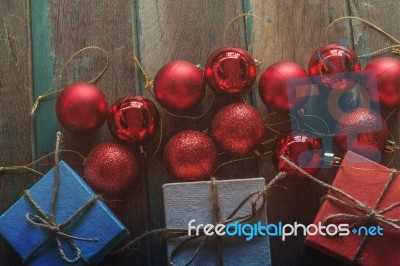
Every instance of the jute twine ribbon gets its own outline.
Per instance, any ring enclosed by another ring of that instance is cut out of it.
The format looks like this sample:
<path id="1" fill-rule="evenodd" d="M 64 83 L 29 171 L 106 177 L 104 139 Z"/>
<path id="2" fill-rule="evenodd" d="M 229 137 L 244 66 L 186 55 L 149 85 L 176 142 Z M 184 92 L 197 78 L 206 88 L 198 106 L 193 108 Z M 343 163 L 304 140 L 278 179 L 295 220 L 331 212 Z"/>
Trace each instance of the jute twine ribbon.
<path id="1" fill-rule="evenodd" d="M 53 190 L 51 205 L 51 211 L 48 215 L 33 198 L 30 194 L 28 190 L 24 190 L 24 195 L 34 209 L 36 213 L 28 212 L 25 215 L 27 222 L 33 226 L 40 228 L 49 232 L 49 235 L 34 249 L 30 253 L 24 260 L 25 263 L 29 261 L 40 250 L 50 241 L 53 240 L 57 241 L 58 253 L 62 260 L 69 264 L 76 264 L 82 257 L 82 253 L 78 246 L 73 241 L 99 242 L 99 238 L 89 238 L 74 236 L 65 232 L 68 226 L 94 204 L 96 200 L 102 198 L 98 195 L 95 195 L 66 220 L 64 223 L 56 223 L 56 206 L 60 185 L 59 154 L 60 150 L 59 146 L 60 146 L 62 136 L 61 132 L 57 132 L 57 137 L 55 153 L 55 180 Z M 74 254 L 73 258 L 67 257 L 65 250 L 62 244 L 64 242 L 70 247 Z"/>
<path id="2" fill-rule="evenodd" d="M 309 174 L 287 158 L 283 156 L 279 157 L 291 167 L 315 183 L 325 188 L 330 190 L 339 197 L 328 195 L 325 198 L 345 207 L 360 211 L 360 215 L 356 215 L 344 213 L 334 214 L 326 217 L 323 223 L 328 223 L 335 220 L 345 219 L 354 221 L 353 226 L 357 224 L 382 223 L 390 227 L 395 230 L 400 231 L 400 219 L 392 219 L 385 216 L 386 213 L 400 207 L 400 202 L 394 203 L 388 207 L 382 210 L 377 210 L 385 194 L 388 190 L 394 179 L 400 172 L 395 169 L 384 171 L 390 173 L 390 176 L 374 207 L 369 206 L 340 189 L 328 184 Z M 241 201 L 235 209 L 224 219 L 220 219 L 218 196 L 215 179 L 211 179 L 214 223 L 221 224 L 227 225 L 234 222 L 242 224 L 247 222 L 256 217 L 268 202 L 268 194 L 271 188 L 278 182 L 288 175 L 284 172 L 279 172 L 262 190 L 258 190 L 251 193 Z M 195 230 L 189 231 L 183 228 L 164 228 L 147 232 L 136 238 L 121 248 L 111 254 L 117 254 L 128 250 L 141 240 L 151 235 L 160 234 L 165 238 L 172 238 L 183 239 L 174 248 L 169 255 L 168 259 L 169 265 L 176 265 L 175 260 L 180 251 L 185 248 L 188 243 L 195 240 L 200 241 L 195 251 L 190 258 L 190 259 L 182 265 L 190 265 L 195 259 L 203 248 L 206 242 L 211 238 L 216 237 L 216 235 L 210 236 L 205 235 L 204 230 L 200 228 L 198 236 Z M 245 214 L 237 217 L 236 216 L 246 203 L 251 203 L 251 212 Z M 365 244 L 366 238 L 365 236 L 359 245 L 358 249 L 354 257 L 354 261 L 357 261 Z M 341 166 L 350 169 L 360 171 L 381 171 L 373 169 Z M 219 255 L 218 261 L 222 266 L 221 251 L 221 242 L 217 243 L 217 250 Z"/>
<path id="3" fill-rule="evenodd" d="M 213 207 L 214 222 L 225 225 L 236 222 L 242 224 L 248 222 L 258 215 L 262 211 L 266 204 L 269 189 L 277 182 L 285 177 L 287 173 L 281 172 L 261 190 L 255 191 L 246 196 L 226 218 L 220 219 L 220 210 L 218 198 L 218 192 L 215 178 L 212 179 L 211 184 L 212 195 L 211 199 Z M 218 237 L 215 235 L 211 236 L 205 235 L 203 228 L 198 230 L 199 235 L 196 235 L 196 230 L 188 231 L 188 229 L 178 228 L 166 228 L 162 229 L 158 229 L 147 232 L 136 238 L 121 248 L 113 252 L 112 254 L 117 254 L 130 249 L 130 248 L 141 240 L 151 235 L 157 234 L 161 234 L 165 239 L 172 238 L 182 239 L 182 241 L 177 244 L 168 256 L 168 261 L 170 265 L 176 265 L 175 262 L 176 258 L 181 250 L 185 249 L 187 245 L 193 241 L 198 240 L 199 243 L 195 251 L 189 259 L 189 260 L 181 265 L 190 265 L 195 259 L 208 241 L 212 238 Z M 251 211 L 242 215 L 238 215 L 238 212 L 247 204 L 251 204 Z M 221 246 L 216 248 L 219 255 L 218 261 L 222 266 Z"/>
<path id="4" fill-rule="evenodd" d="M 323 222 L 325 224 L 339 220 L 348 220 L 353 221 L 351 227 L 361 224 L 373 224 L 379 222 L 397 231 L 400 231 L 400 219 L 393 219 L 385 216 L 386 213 L 400 207 L 400 202 L 396 202 L 382 210 L 378 210 L 384 196 L 397 175 L 399 175 L 400 171 L 395 169 L 387 170 L 380 170 L 365 168 L 341 166 L 339 167 L 359 171 L 382 172 L 386 172 L 390 174 L 388 180 L 373 207 L 371 207 L 355 198 L 349 194 L 335 187 L 323 182 L 309 174 L 285 157 L 281 156 L 281 159 L 285 161 L 290 167 L 296 170 L 309 179 L 325 188 L 330 189 L 329 190 L 340 197 L 329 195 L 323 197 L 343 207 L 359 211 L 359 215 L 344 213 L 332 214 L 325 218 Z M 368 237 L 364 235 L 352 260 L 356 262 L 360 259 L 360 255 Z M 342 199 L 348 200 L 346 202 Z"/>

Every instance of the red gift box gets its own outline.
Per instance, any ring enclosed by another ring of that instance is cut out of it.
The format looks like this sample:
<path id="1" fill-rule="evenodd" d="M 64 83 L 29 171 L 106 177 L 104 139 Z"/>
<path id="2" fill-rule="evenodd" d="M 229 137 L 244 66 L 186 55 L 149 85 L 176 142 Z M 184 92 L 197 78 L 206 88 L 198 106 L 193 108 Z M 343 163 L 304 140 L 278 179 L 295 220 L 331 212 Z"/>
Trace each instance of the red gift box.
<path id="1" fill-rule="evenodd" d="M 306 244 L 326 254 L 341 260 L 353 261 L 361 265 L 385 265 L 389 266 L 400 265 L 400 176 L 398 171 L 396 172 L 350 151 L 345 156 L 332 186 L 342 191 L 354 199 L 347 197 L 339 192 L 335 192 L 331 189 L 324 200 L 314 221 L 317 226 L 320 221 L 324 225 L 345 223 L 354 226 L 349 229 L 349 235 L 345 236 L 336 235 L 332 236 L 317 234 L 313 236 L 308 235 L 305 240 Z M 383 227 L 383 236 L 378 235 L 372 236 L 358 235 L 358 232 L 351 232 L 361 226 L 368 227 L 372 225 Z"/>

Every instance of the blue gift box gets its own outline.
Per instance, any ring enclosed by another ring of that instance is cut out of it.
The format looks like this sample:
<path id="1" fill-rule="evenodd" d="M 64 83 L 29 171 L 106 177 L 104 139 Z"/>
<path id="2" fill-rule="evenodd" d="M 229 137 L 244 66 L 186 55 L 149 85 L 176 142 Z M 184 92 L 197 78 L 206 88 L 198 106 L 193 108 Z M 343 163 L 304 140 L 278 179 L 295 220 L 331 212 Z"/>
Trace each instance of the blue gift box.
<path id="1" fill-rule="evenodd" d="M 24 195 L 9 209 L 0 217 L 0 233 L 10 244 L 24 260 L 29 256 L 28 265 L 69 265 L 59 256 L 59 249 L 56 240 L 52 238 L 48 241 L 32 256 L 30 255 L 42 242 L 48 238 L 52 231 L 30 224 L 26 217 L 27 213 L 38 213 Z M 126 238 L 129 233 L 122 223 L 115 217 L 102 201 L 97 200 L 63 230 L 66 234 L 87 239 L 96 238 L 98 242 L 72 240 L 82 254 L 82 258 L 76 265 L 98 264 L 104 257 Z M 60 224 L 67 220 L 91 199 L 96 195 L 81 178 L 65 162 L 59 161 L 60 183 L 58 195 L 55 207 L 55 223 Z M 53 168 L 28 191 L 31 196 L 46 214 L 50 214 L 55 178 L 55 168 Z M 61 242 L 67 258 L 73 258 L 75 254 L 70 246 L 65 241 Z"/>

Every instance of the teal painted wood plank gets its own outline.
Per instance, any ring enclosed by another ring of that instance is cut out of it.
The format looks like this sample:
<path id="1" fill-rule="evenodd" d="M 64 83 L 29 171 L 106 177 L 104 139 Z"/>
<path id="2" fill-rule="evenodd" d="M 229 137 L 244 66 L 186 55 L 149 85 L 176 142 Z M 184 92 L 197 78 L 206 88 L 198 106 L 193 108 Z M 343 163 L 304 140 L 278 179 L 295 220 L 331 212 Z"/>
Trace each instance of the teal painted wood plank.
<path id="1" fill-rule="evenodd" d="M 49 5 L 48 0 L 37 0 L 31 1 L 32 45 L 33 73 L 34 101 L 49 88 L 54 78 L 54 55 L 51 46 L 51 25 L 48 15 Z M 36 153 L 38 156 L 53 150 L 54 146 L 55 133 L 61 128 L 56 118 L 54 110 L 55 102 L 54 96 L 41 101 L 35 115 L 35 133 Z"/>

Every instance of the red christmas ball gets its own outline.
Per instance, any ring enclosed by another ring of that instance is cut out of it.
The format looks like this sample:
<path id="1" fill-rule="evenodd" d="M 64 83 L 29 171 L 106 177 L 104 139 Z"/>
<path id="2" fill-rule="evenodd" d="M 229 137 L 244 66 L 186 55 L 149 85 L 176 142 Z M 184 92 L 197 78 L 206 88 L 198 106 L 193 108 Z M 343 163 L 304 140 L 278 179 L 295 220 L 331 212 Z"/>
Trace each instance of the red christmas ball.
<path id="1" fill-rule="evenodd" d="M 205 78 L 208 85 L 216 92 L 232 95 L 242 94 L 251 88 L 256 78 L 256 68 L 255 61 L 247 51 L 240 48 L 228 47 L 222 47 L 212 53 L 207 60 L 205 67 Z"/>
<path id="2" fill-rule="evenodd" d="M 201 102 L 205 94 L 206 87 L 202 71 L 192 63 L 185 61 L 173 61 L 164 65 L 156 74 L 153 85 L 155 98 L 162 106 L 170 110 L 178 112 L 189 110 Z"/>
<path id="3" fill-rule="evenodd" d="M 93 131 L 99 128 L 104 122 L 106 118 L 108 108 L 106 98 L 104 94 L 99 88 L 92 84 L 88 83 L 75 83 L 64 88 L 58 96 L 56 102 L 56 115 L 61 125 L 68 131 L 74 133 L 85 133 Z"/>
<path id="4" fill-rule="evenodd" d="M 375 103 L 379 103 L 386 107 L 393 108 L 400 104 L 400 60 L 395 58 L 387 57 L 383 57 L 375 59 L 371 62 L 364 68 L 362 78 L 362 83 L 365 87 L 369 93 L 371 101 Z"/>
<path id="5" fill-rule="evenodd" d="M 159 127 L 159 114 L 155 105 L 149 100 L 137 95 L 130 95 L 117 100 L 111 107 L 107 117 L 108 127 L 114 138 L 126 144 L 143 144 L 156 134 Z"/>
<path id="6" fill-rule="evenodd" d="M 265 135 L 265 129 L 263 119 L 257 110 L 249 104 L 239 103 L 235 103 L 222 108 L 216 115 L 212 123 L 211 133 L 214 140 L 221 150 L 233 156 L 242 156 L 247 155 L 256 150 L 264 139 Z"/>
<path id="7" fill-rule="evenodd" d="M 123 146 L 121 145 L 109 142 L 105 142 L 98 145 L 90 151 L 84 163 L 84 170 L 85 180 L 95 192 L 104 194 L 107 196 L 112 196 L 121 194 L 125 192 L 134 185 L 138 177 L 138 164 L 133 153 Z"/>
<path id="8" fill-rule="evenodd" d="M 290 177 L 301 178 L 305 178 L 302 174 L 290 167 L 285 161 L 280 158 L 280 156 L 286 157 L 306 172 L 314 176 L 320 170 L 322 155 L 322 144 L 320 140 L 313 138 L 306 133 L 294 131 L 295 132 L 289 133 L 277 141 L 273 150 L 273 162 L 277 170 L 286 172 Z"/>
<path id="9" fill-rule="evenodd" d="M 343 114 L 340 118 L 336 127 L 335 136 L 335 141 L 340 149 L 344 152 L 348 150 L 351 150 L 365 157 L 373 159 L 379 159 L 382 151 L 385 149 L 389 135 L 388 127 L 386 123 L 379 114 L 372 110 L 365 108 L 358 108 L 350 112 Z"/>
<path id="10" fill-rule="evenodd" d="M 319 48 L 312 55 L 308 66 L 309 76 L 314 77 L 314 79 L 318 84 L 335 89 L 346 89 L 354 85 L 354 83 L 359 77 L 361 66 L 358 57 L 354 51 L 348 47 L 337 44 L 329 44 Z"/>
<path id="11" fill-rule="evenodd" d="M 307 100 L 311 92 L 311 89 L 307 72 L 300 66 L 292 62 L 277 62 L 268 67 L 260 76 L 258 87 L 260 97 L 266 106 L 278 111 L 288 111 L 303 106 Z"/>
<path id="12" fill-rule="evenodd" d="M 217 160 L 217 150 L 211 138 L 204 133 L 192 130 L 187 130 L 179 133 L 172 137 L 165 146 L 164 159 L 170 176 L 180 181 L 196 181 L 209 179 L 215 169 Z"/>

